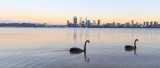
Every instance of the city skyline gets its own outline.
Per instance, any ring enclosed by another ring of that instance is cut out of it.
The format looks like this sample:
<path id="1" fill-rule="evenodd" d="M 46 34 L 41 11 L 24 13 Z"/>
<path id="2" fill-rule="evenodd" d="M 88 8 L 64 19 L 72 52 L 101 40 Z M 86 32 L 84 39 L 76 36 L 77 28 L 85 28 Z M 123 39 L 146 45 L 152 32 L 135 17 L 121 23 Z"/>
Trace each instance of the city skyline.
<path id="1" fill-rule="evenodd" d="M 77 16 L 77 17 L 79 20 L 81 16 L 83 21 L 85 17 L 86 17 L 91 20 L 101 20 L 102 24 L 104 22 L 114 22 L 124 23 L 133 20 L 137 22 L 152 21 L 158 21 L 159 23 L 160 15 L 160 10 L 158 9 L 160 5 L 159 3 L 160 1 L 158 0 L 134 0 L 130 1 L 126 0 L 100 0 L 102 1 L 96 0 L 82 0 L 78 1 L 70 0 L 44 0 L 26 0 L 28 1 L 20 0 L 13 0 L 15 1 L 7 0 L 2 0 L 4 1 L 0 1 L 0 5 L 1 9 L 0 14 L 0 20 L 15 21 L 33 22 L 46 23 L 62 24 L 66 24 L 66 20 L 70 20 L 71 21 L 73 16 Z"/>
<path id="2" fill-rule="evenodd" d="M 84 22 L 87 22 L 89 20 L 91 23 L 95 23 L 98 24 L 98 20 L 100 20 L 101 21 L 101 24 L 100 25 L 105 24 L 105 23 L 113 23 L 113 22 L 116 22 L 116 21 L 111 21 L 111 22 L 104 22 L 104 21 L 103 22 L 100 19 L 94 19 L 94 20 L 89 19 L 88 17 L 83 18 L 83 17 L 77 17 L 77 16 L 73 16 L 73 20 L 67 20 L 67 23 L 69 21 L 71 23 L 75 24 L 75 23 L 77 23 L 77 24 L 82 23 L 84 21 Z M 128 22 L 133 25 L 133 24 L 139 23 L 139 24 L 144 24 L 144 22 L 159 22 L 160 21 L 152 20 L 152 21 L 142 21 L 142 22 L 135 21 L 134 19 L 131 19 L 130 21 L 126 21 L 126 22 L 119 22 L 117 21 L 117 23 L 121 23 L 122 24 L 128 23 Z M 76 17 L 76 20 L 75 20 Z M 76 21 L 76 22 L 75 21 Z"/>
<path id="3" fill-rule="evenodd" d="M 129 22 L 121 23 L 113 21 L 115 22 L 103 22 L 102 24 L 101 20 L 96 20 L 98 21 L 94 20 L 92 21 L 86 17 L 85 20 L 84 19 L 83 21 L 81 16 L 78 23 L 78 21 L 77 16 L 74 16 L 73 18 L 73 22 L 72 22 L 69 20 L 67 20 L 67 24 L 66 22 L 67 27 L 82 27 L 87 28 L 85 27 L 94 28 L 160 28 L 160 24 L 156 21 L 149 21 L 151 22 L 147 21 L 142 22 L 144 23 L 136 22 L 133 20 L 132 20 Z"/>

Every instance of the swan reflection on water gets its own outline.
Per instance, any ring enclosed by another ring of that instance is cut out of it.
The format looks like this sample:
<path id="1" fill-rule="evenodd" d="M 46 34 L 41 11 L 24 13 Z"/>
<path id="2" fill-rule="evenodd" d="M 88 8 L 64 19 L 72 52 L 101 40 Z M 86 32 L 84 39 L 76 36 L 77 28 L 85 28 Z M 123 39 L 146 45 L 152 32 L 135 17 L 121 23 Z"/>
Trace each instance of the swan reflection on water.
<path id="1" fill-rule="evenodd" d="M 126 52 L 130 52 L 134 51 L 134 55 L 136 55 L 136 49 L 125 48 L 125 49 Z"/>
<path id="2" fill-rule="evenodd" d="M 90 58 L 87 58 L 86 53 L 86 51 L 84 51 L 84 57 L 85 62 L 90 62 Z M 78 54 L 76 55 L 83 53 L 83 52 L 70 52 L 70 54 Z"/>
<path id="3" fill-rule="evenodd" d="M 85 43 L 84 48 L 84 50 L 81 49 L 76 47 L 70 48 L 70 54 L 82 54 L 80 53 L 84 52 L 84 56 L 85 62 L 89 62 L 90 60 L 90 58 L 87 58 L 86 55 L 86 44 L 90 42 L 88 39 Z"/>

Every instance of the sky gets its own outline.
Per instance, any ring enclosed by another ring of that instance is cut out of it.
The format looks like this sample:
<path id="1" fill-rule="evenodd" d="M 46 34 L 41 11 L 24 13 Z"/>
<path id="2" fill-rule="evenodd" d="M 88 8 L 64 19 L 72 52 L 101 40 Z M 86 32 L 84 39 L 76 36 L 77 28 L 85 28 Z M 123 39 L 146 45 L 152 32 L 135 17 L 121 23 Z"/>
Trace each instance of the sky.
<path id="1" fill-rule="evenodd" d="M 77 16 L 79 22 L 80 18 L 81 16 L 84 21 L 86 17 L 92 21 L 93 20 L 101 20 L 102 23 L 115 22 L 122 23 L 129 22 L 132 20 L 136 21 L 137 22 L 152 21 L 160 21 L 160 0 L 0 0 L 0 20 L 15 21 L 34 22 L 47 23 L 62 24 L 66 24 L 67 20 L 68 20 L 71 22 L 73 22 L 73 17 L 76 16 Z"/>

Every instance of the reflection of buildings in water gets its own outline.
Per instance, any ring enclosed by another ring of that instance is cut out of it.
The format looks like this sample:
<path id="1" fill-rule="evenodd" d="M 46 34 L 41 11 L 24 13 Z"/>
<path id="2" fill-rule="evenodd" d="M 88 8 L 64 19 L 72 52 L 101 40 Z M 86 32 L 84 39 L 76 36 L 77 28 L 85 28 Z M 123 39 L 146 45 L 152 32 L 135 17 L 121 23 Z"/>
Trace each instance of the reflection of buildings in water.
<path id="1" fill-rule="evenodd" d="M 84 38 L 85 40 L 90 39 L 90 31 L 91 29 L 86 28 L 84 31 Z"/>
<path id="2" fill-rule="evenodd" d="M 101 35 L 101 30 L 98 30 L 97 33 L 97 39 L 100 39 Z"/>
<path id="3" fill-rule="evenodd" d="M 67 39 L 70 38 L 71 34 L 70 35 L 70 31 L 67 31 L 66 35 Z"/>
<path id="4" fill-rule="evenodd" d="M 84 51 L 84 61 L 89 63 L 90 62 L 90 58 L 87 58 L 86 53 L 86 51 Z M 70 54 L 81 54 L 82 52 L 83 51 L 79 52 L 70 52 Z"/>
<path id="5" fill-rule="evenodd" d="M 135 36 L 134 33 L 131 33 L 131 39 L 134 39 Z"/>
<path id="6" fill-rule="evenodd" d="M 131 39 L 135 39 L 137 32 L 136 30 L 131 30 L 131 33 L 129 30 L 131 37 L 130 35 Z"/>
<path id="7" fill-rule="evenodd" d="M 92 35 L 93 39 L 96 39 L 96 33 L 97 32 L 93 31 L 93 37 Z"/>
<path id="8" fill-rule="evenodd" d="M 87 28 L 85 31 L 85 40 L 88 39 L 89 39 L 90 35 L 90 29 Z"/>
<path id="9" fill-rule="evenodd" d="M 146 38 L 144 39 L 148 41 L 157 40 L 158 37 L 159 39 L 158 34 L 151 32 L 149 32 L 145 34 L 144 33 L 143 38 Z"/>
<path id="10" fill-rule="evenodd" d="M 134 55 L 136 55 L 136 48 L 125 48 L 126 53 L 127 52 L 131 52 L 134 51 Z"/>
<path id="11" fill-rule="evenodd" d="M 151 30 L 145 29 L 141 30 L 138 30 L 131 33 L 131 39 L 140 38 L 145 39 L 145 41 L 151 41 L 156 39 L 157 38 L 157 34 Z"/>
<path id="12" fill-rule="evenodd" d="M 81 29 L 79 33 L 81 33 L 79 35 L 81 41 L 83 37 L 83 31 Z"/>
<path id="13" fill-rule="evenodd" d="M 77 29 L 74 29 L 74 31 L 73 38 L 75 42 L 77 39 Z"/>
<path id="14" fill-rule="evenodd" d="M 115 34 L 116 33 L 112 34 L 112 38 L 115 39 L 117 39 Z"/>
<path id="15" fill-rule="evenodd" d="M 85 38 L 85 39 L 89 39 L 90 36 L 90 31 L 89 30 L 83 30 L 83 29 L 74 29 L 73 37 L 74 41 L 77 41 L 77 39 L 79 39 L 80 38 L 80 41 L 81 39 Z M 78 35 L 78 34 L 80 34 Z M 79 32 L 79 33 L 78 33 Z"/>

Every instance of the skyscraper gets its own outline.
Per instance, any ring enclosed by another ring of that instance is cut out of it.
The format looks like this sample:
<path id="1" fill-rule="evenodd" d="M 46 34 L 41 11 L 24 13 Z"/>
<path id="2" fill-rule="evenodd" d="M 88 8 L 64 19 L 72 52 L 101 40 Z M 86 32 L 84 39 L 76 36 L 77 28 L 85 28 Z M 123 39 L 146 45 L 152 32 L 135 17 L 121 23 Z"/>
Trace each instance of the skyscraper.
<path id="1" fill-rule="evenodd" d="M 85 25 L 84 23 L 86 22 L 82 21 L 82 27 L 86 26 Z"/>
<path id="2" fill-rule="evenodd" d="M 96 24 L 96 20 L 93 20 L 93 26 L 97 25 Z"/>
<path id="3" fill-rule="evenodd" d="M 69 20 L 67 20 L 67 26 L 71 25 L 70 24 Z"/>
<path id="4" fill-rule="evenodd" d="M 144 25 L 147 25 L 145 23 L 144 21 Z"/>
<path id="5" fill-rule="evenodd" d="M 90 20 L 88 20 L 87 25 L 89 28 L 90 26 Z"/>
<path id="6" fill-rule="evenodd" d="M 101 22 L 100 24 L 100 20 L 98 20 L 98 26 L 100 26 Z"/>
<path id="7" fill-rule="evenodd" d="M 113 22 L 113 26 L 115 26 L 115 22 Z"/>
<path id="8" fill-rule="evenodd" d="M 151 20 L 150 25 L 150 27 L 153 27 L 153 22 Z"/>
<path id="9" fill-rule="evenodd" d="M 154 21 L 154 27 L 157 27 L 158 26 L 158 22 Z"/>
<path id="10" fill-rule="evenodd" d="M 146 27 L 146 23 L 145 21 L 143 27 Z"/>
<path id="11" fill-rule="evenodd" d="M 93 20 L 93 23 L 96 24 L 96 20 Z"/>
<path id="12" fill-rule="evenodd" d="M 147 20 L 146 25 L 147 29 L 149 26 L 149 22 Z"/>
<path id="13" fill-rule="evenodd" d="M 82 23 L 82 18 L 81 16 L 79 23 Z"/>
<path id="14" fill-rule="evenodd" d="M 87 21 L 87 16 L 85 19 L 85 25 L 87 25 L 88 19 Z"/>
<path id="15" fill-rule="evenodd" d="M 136 26 L 137 25 L 140 23 L 136 22 Z"/>
<path id="16" fill-rule="evenodd" d="M 134 25 L 134 20 L 132 20 L 131 22 L 132 24 L 132 28 Z"/>
<path id="17" fill-rule="evenodd" d="M 75 15 L 73 19 L 74 25 L 74 27 L 77 27 L 77 17 Z"/>

